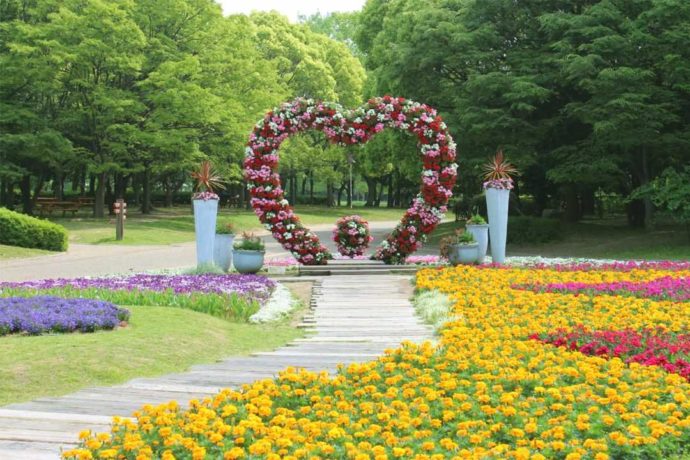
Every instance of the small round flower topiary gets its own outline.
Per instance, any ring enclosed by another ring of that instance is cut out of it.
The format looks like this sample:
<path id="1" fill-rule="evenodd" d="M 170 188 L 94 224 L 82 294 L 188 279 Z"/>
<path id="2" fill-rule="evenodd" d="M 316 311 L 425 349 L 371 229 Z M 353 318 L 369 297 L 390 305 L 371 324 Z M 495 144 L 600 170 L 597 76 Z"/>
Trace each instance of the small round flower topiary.
<path id="1" fill-rule="evenodd" d="M 333 240 L 336 244 L 339 253 L 347 257 L 361 256 L 368 247 L 373 238 L 370 234 L 368 222 L 357 215 L 342 217 L 336 222 L 336 226 L 333 230 Z"/>

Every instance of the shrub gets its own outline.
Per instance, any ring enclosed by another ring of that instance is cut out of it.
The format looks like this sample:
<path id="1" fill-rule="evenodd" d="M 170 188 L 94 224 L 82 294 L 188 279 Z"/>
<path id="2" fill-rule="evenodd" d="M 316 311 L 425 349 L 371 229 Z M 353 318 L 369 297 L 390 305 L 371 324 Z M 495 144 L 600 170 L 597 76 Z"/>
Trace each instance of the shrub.
<path id="1" fill-rule="evenodd" d="M 0 207 L 0 244 L 30 248 L 45 249 L 55 251 L 66 251 L 68 246 L 68 237 L 67 230 L 63 227 L 54 223 L 14 212 Z"/>
<path id="2" fill-rule="evenodd" d="M 555 240 L 560 239 L 561 235 L 561 225 L 559 220 L 553 219 L 520 216 L 510 217 L 508 224 L 508 233 L 507 237 L 508 243 L 518 244 L 543 243 Z"/>

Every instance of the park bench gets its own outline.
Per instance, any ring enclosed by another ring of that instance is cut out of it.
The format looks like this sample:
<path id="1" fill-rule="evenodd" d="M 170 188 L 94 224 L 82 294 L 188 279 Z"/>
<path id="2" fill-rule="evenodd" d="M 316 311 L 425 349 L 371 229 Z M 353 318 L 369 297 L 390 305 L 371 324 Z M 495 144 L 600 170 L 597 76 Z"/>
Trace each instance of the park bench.
<path id="1" fill-rule="evenodd" d="M 62 215 L 64 218 L 67 212 L 71 212 L 73 216 L 78 212 L 81 206 L 78 202 L 72 201 L 60 201 L 53 199 L 38 199 L 36 205 L 39 211 L 41 216 L 44 216 L 46 213 L 51 216 L 54 211 L 62 211 Z"/>
<path id="2" fill-rule="evenodd" d="M 93 207 L 95 202 L 94 198 L 90 197 L 76 197 L 76 202 L 81 208 L 86 207 L 91 208 Z"/>

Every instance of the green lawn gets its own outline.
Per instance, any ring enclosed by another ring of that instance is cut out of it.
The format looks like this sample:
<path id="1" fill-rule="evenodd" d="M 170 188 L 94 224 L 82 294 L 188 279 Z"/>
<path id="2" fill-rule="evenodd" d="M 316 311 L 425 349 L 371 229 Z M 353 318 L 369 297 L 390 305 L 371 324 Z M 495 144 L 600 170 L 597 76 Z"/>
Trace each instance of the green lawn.
<path id="1" fill-rule="evenodd" d="M 43 255 L 50 254 L 56 254 L 53 252 L 44 250 L 19 247 L 13 246 L 9 246 L 0 244 L 0 260 L 5 259 L 19 258 L 23 258 Z"/>
<path id="2" fill-rule="evenodd" d="M 189 207 L 177 207 L 170 209 L 161 209 L 152 215 L 146 216 L 133 212 L 128 216 L 125 229 L 125 239 L 121 242 L 115 241 L 115 224 L 112 218 L 97 219 L 91 218 L 52 218 L 53 221 L 68 228 L 71 242 L 89 244 L 122 244 L 135 245 L 158 244 L 175 244 L 194 240 L 194 222 Z M 348 208 L 330 208 L 306 205 L 295 208 L 305 225 L 334 224 L 339 217 L 351 214 L 358 214 L 370 221 L 394 221 L 402 217 L 404 210 L 400 209 L 355 207 L 352 211 Z M 225 208 L 220 211 L 219 218 L 233 222 L 237 232 L 262 230 L 261 223 L 252 211 Z"/>
<path id="3" fill-rule="evenodd" d="M 88 386 L 117 384 L 136 377 L 153 376 L 187 369 L 192 364 L 212 362 L 226 356 L 247 354 L 254 351 L 274 349 L 302 335 L 300 330 L 293 327 L 290 319 L 271 325 L 239 324 L 181 308 L 148 307 L 127 307 L 132 312 L 130 326 L 112 331 L 36 336 L 0 336 L 0 405 L 29 400 L 37 397 L 62 395 Z"/>
<path id="4" fill-rule="evenodd" d="M 507 245 L 507 256 L 579 257 L 586 258 L 638 259 L 659 260 L 657 259 L 677 260 L 690 259 L 690 240 L 687 232 L 684 228 L 661 224 L 655 231 L 647 232 L 642 229 L 630 229 L 622 219 L 606 219 L 604 220 L 585 220 L 579 223 L 564 225 L 562 240 L 542 244 L 524 245 Z M 459 224 L 452 222 L 447 222 L 439 225 L 430 238 L 430 244 L 436 245 L 443 236 L 450 235 Z"/>

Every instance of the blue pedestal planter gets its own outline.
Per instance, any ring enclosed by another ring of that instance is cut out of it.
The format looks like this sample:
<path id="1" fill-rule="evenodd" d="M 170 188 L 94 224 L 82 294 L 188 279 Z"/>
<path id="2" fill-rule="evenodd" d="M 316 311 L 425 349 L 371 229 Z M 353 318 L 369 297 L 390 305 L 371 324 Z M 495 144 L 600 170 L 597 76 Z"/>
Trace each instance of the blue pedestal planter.
<path id="1" fill-rule="evenodd" d="M 215 234 L 218 204 L 218 200 L 193 200 L 194 210 L 195 227 L 197 262 L 198 266 L 213 264 L 214 260 L 214 250 Z"/>
<path id="2" fill-rule="evenodd" d="M 510 190 L 491 188 L 486 188 L 486 196 L 487 210 L 489 225 L 491 255 L 494 263 L 505 263 L 505 257 L 507 234 L 508 212 Z"/>
<path id="3" fill-rule="evenodd" d="M 227 272 L 231 266 L 233 253 L 233 243 L 235 235 L 229 234 L 216 234 L 214 244 L 214 264 L 218 267 Z"/>
<path id="4" fill-rule="evenodd" d="M 452 265 L 465 264 L 473 264 L 477 262 L 478 254 L 477 250 L 478 248 L 478 243 L 472 243 L 470 244 L 454 244 L 450 245 L 448 257 L 449 261 Z"/>
<path id="5" fill-rule="evenodd" d="M 256 273 L 263 267 L 265 251 L 235 249 L 233 255 L 233 264 L 236 270 L 240 273 Z"/>
<path id="6" fill-rule="evenodd" d="M 485 258 L 488 246 L 489 240 L 489 224 L 466 224 L 466 230 L 473 235 L 474 239 L 478 244 L 477 253 L 477 263 L 483 263 Z"/>

